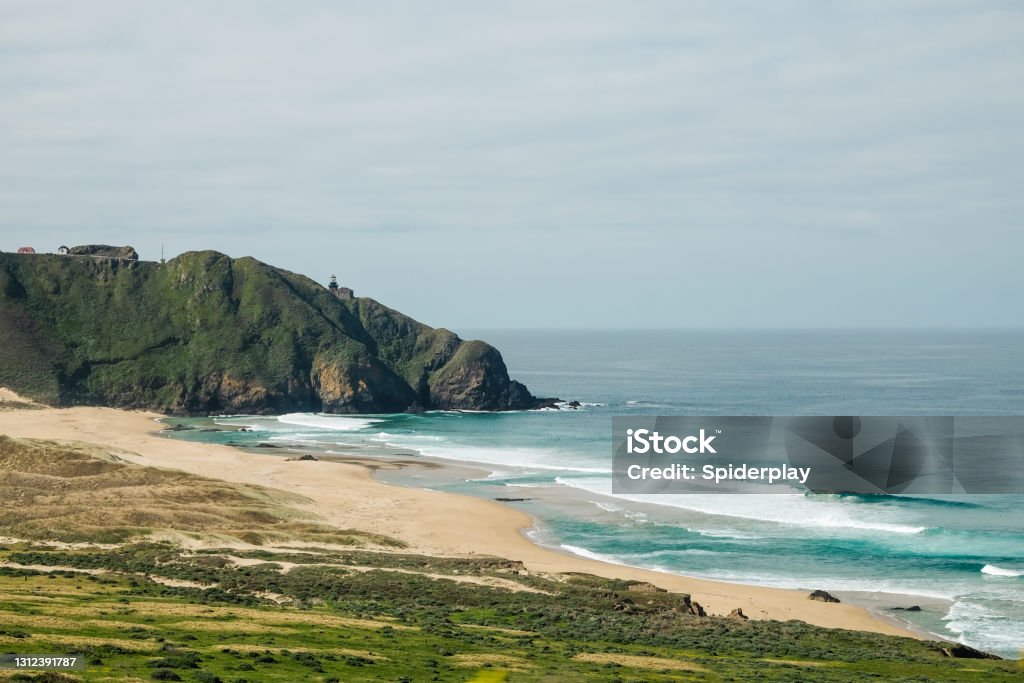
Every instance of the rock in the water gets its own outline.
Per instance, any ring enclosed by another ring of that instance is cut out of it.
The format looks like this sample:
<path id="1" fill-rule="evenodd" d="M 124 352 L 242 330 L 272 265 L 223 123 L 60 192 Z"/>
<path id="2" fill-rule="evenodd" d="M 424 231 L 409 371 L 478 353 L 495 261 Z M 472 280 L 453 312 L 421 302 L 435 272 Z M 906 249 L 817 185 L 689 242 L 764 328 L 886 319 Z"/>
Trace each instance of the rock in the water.
<path id="1" fill-rule="evenodd" d="M 745 621 L 750 619 L 743 612 L 741 608 L 735 608 L 729 613 L 728 617 L 734 619 L 741 620 Z"/>
<path id="2" fill-rule="evenodd" d="M 894 607 L 890 609 L 893 611 L 919 612 L 923 609 L 917 605 L 906 607 Z"/>
<path id="3" fill-rule="evenodd" d="M 813 600 L 831 603 L 840 603 L 840 600 L 824 590 L 816 590 L 808 595 L 810 600 Z"/>

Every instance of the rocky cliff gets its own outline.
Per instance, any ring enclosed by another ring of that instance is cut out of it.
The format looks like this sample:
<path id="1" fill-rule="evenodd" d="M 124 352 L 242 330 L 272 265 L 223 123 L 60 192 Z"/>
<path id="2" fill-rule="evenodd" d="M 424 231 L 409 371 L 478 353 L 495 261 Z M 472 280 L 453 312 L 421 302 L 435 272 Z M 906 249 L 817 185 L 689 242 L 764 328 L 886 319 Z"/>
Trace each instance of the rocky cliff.
<path id="1" fill-rule="evenodd" d="M 68 255 L 85 256 L 91 256 L 97 258 L 111 258 L 132 261 L 137 261 L 139 258 L 138 254 L 134 248 L 129 246 L 124 246 L 120 247 L 107 245 L 80 245 L 82 246 L 71 247 L 68 251 Z"/>
<path id="2" fill-rule="evenodd" d="M 297 410 L 339 413 L 393 412 L 435 409 L 509 410 L 538 407 L 547 401 L 533 397 L 524 385 L 510 379 L 499 351 L 481 341 L 464 341 L 448 330 L 431 328 L 368 298 L 338 299 L 313 280 L 248 258 L 233 259 L 216 252 L 188 252 L 164 264 L 76 256 L 0 254 L 0 385 L 50 405 L 100 405 L 151 409 L 174 414 L 271 413 Z"/>

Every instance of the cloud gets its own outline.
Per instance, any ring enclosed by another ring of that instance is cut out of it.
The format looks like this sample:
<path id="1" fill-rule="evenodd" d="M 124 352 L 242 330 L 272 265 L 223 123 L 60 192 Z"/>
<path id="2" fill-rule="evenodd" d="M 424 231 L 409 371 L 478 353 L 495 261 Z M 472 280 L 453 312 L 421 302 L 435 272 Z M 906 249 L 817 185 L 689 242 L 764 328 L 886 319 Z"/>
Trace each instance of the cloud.
<path id="1" fill-rule="evenodd" d="M 849 263 L 900 258 L 902 275 L 885 275 L 890 285 L 927 299 L 936 276 L 904 256 L 913 248 L 952 268 L 1016 273 L 1010 254 L 1020 253 L 1024 143 L 1017 128 L 1024 115 L 1024 10 L 1015 2 L 781 2 L 517 3 L 506 7 L 473 3 L 273 3 L 5 2 L 0 11 L 0 239 L 8 250 L 28 232 L 51 241 L 133 240 L 152 254 L 161 240 L 178 248 L 240 249 L 310 274 L 334 269 L 337 255 L 358 246 L 365 260 L 350 258 L 350 274 L 389 303 L 406 302 L 426 319 L 449 316 L 470 325 L 537 324 L 602 325 L 604 297 L 580 291 L 576 307 L 534 322 L 535 308 L 501 295 L 511 289 L 543 297 L 545 280 L 597 283 L 631 239 L 663 253 L 732 252 L 719 264 L 733 284 L 724 289 L 710 324 L 737 325 L 763 314 L 725 298 L 768 287 L 775 295 L 770 317 L 785 326 L 808 323 L 797 292 L 800 278 L 814 279 L 835 250 L 845 250 Z M 625 302 L 638 292 L 669 299 L 693 284 L 678 272 L 647 267 L 633 271 L 616 287 Z M 963 283 L 980 320 L 1005 320 L 998 279 Z M 409 292 L 427 276 L 446 292 L 475 277 L 477 298 L 449 302 Z M 980 240 L 1005 245 L 974 264 L 958 258 Z M 880 300 L 858 301 L 839 279 L 827 287 L 866 311 Z M 782 278 L 764 263 L 773 254 L 798 270 Z M 485 266 L 496 257 L 519 261 L 502 270 Z M 486 304 L 488 296 L 505 301 L 501 313 Z M 384 253 L 391 267 L 382 272 L 373 262 Z"/>

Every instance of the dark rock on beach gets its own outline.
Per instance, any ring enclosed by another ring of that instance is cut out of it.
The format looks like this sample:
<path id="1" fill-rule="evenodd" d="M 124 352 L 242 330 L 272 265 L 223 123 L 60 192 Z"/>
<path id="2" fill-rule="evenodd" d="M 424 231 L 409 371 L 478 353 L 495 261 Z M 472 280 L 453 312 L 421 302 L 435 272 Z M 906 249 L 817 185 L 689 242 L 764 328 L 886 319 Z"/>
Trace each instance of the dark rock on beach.
<path id="1" fill-rule="evenodd" d="M 808 598 L 812 600 L 830 603 L 840 603 L 840 600 L 824 590 L 815 590 L 809 594 Z"/>
<path id="2" fill-rule="evenodd" d="M 176 424 L 171 426 L 166 427 L 163 431 L 171 432 L 190 431 L 195 428 L 179 424 Z"/>
<path id="3" fill-rule="evenodd" d="M 305 454 L 298 457 L 287 458 L 286 461 L 318 461 L 318 458 L 310 454 Z"/>

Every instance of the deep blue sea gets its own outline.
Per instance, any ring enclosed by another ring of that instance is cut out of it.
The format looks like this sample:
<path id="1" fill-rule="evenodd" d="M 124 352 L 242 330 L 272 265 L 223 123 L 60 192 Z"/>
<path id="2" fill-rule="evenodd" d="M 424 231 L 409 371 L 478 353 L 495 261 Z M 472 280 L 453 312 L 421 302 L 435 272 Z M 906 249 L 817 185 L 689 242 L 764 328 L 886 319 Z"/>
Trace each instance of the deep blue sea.
<path id="1" fill-rule="evenodd" d="M 511 503 L 535 516 L 537 528 L 530 534 L 539 542 L 582 555 L 690 575 L 771 586 L 831 590 L 884 611 L 893 606 L 921 605 L 922 612 L 897 613 L 920 629 L 1016 659 L 1024 648 L 1024 496 L 975 495 L 936 499 L 813 495 L 723 495 L 653 496 L 642 500 L 610 495 L 611 416 L 678 415 L 1024 415 L 1024 331 L 933 331 L 553 332 L 489 331 L 476 333 L 502 350 L 511 374 L 537 394 L 584 402 L 581 409 L 493 414 L 456 412 L 350 417 L 295 414 L 271 418 L 221 418 L 223 424 L 245 424 L 257 430 L 247 434 L 180 432 L 183 438 L 267 441 L 302 449 L 391 456 L 398 449 L 413 456 L 482 464 L 484 472 L 470 477 L 411 469 L 389 476 L 394 482 L 483 496 L 527 499 Z"/>

